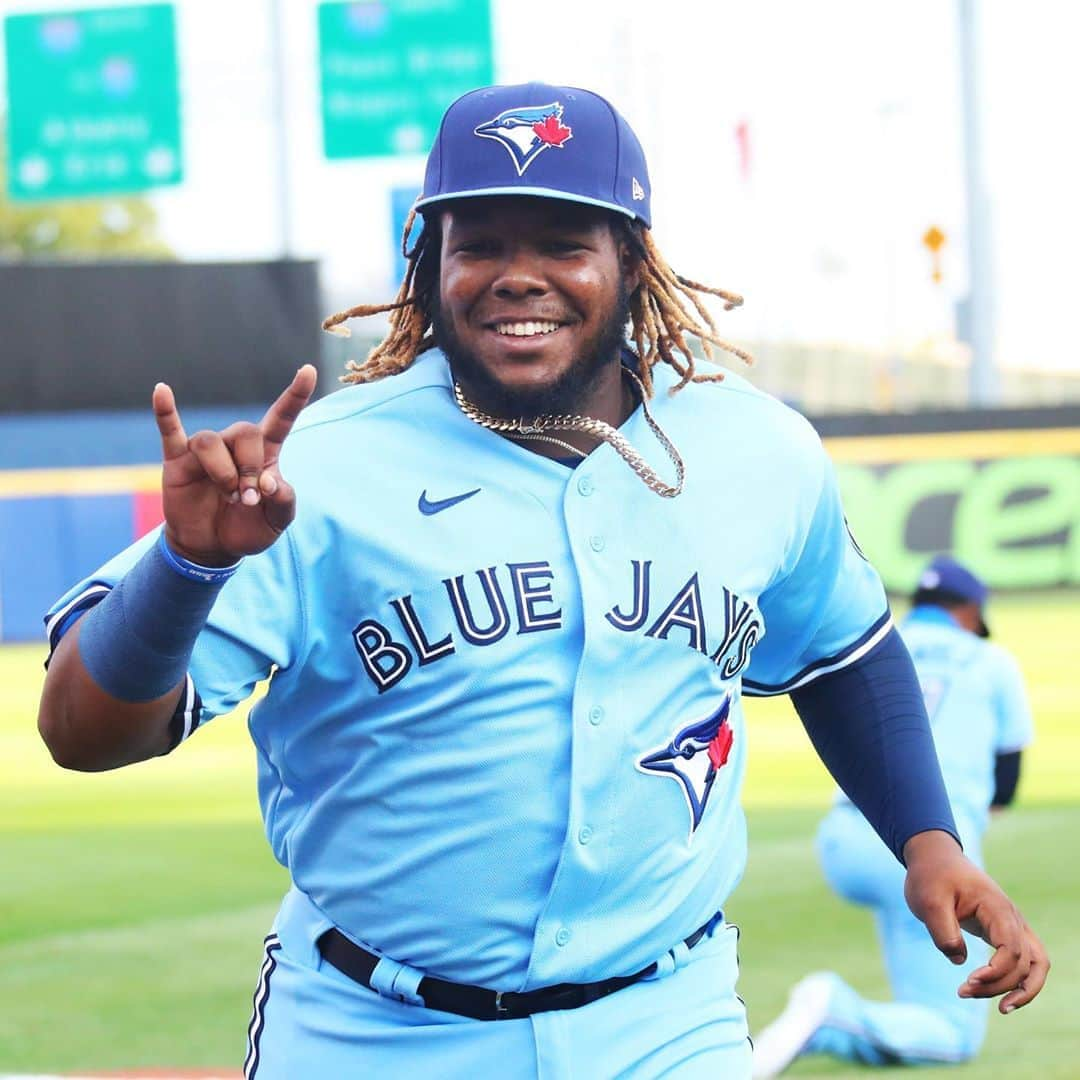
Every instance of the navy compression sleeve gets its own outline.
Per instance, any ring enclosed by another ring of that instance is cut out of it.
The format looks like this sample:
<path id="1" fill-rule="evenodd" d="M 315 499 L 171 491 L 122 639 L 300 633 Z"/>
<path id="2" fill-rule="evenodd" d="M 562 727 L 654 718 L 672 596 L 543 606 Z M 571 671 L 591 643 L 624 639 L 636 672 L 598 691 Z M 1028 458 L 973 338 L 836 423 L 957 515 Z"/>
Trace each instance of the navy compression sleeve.
<path id="1" fill-rule="evenodd" d="M 991 804 L 994 807 L 1004 807 L 1011 804 L 1015 796 L 1020 774 L 1022 752 L 1018 750 L 1013 752 L 997 753 L 995 763 L 995 789 Z"/>
<path id="2" fill-rule="evenodd" d="M 857 662 L 791 693 L 792 701 L 818 753 L 836 781 L 901 862 L 903 846 L 915 834 L 928 830 L 942 830 L 958 836 L 942 777 L 922 695 L 911 658 L 895 628 L 880 643 Z"/>

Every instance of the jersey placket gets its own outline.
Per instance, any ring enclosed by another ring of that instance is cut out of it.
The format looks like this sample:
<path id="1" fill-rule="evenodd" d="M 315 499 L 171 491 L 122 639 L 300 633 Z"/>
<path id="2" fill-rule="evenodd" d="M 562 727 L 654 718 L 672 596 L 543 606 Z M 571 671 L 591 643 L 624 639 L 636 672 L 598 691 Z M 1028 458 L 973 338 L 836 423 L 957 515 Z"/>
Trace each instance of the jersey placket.
<path id="1" fill-rule="evenodd" d="M 560 981 L 590 981 L 599 977 L 593 966 L 598 944 L 589 940 L 585 925 L 600 899 L 611 868 L 613 830 L 618 821 L 618 763 L 624 751 L 624 729 L 620 722 L 619 688 L 596 663 L 593 655 L 606 601 L 599 590 L 606 565 L 621 547 L 611 531 L 620 529 L 620 509 L 614 502 L 609 470 L 626 467 L 615 454 L 603 446 L 582 463 L 568 481 L 562 504 L 567 534 L 578 580 L 585 632 L 573 697 L 571 778 L 565 839 L 556 873 L 543 911 L 535 929 L 528 987 Z"/>

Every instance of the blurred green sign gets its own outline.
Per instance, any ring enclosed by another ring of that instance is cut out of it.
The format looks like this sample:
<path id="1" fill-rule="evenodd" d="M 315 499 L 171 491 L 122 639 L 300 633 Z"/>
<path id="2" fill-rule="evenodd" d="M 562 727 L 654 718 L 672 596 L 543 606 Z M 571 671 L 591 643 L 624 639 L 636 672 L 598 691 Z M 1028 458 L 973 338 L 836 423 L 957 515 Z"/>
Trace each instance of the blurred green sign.
<path id="1" fill-rule="evenodd" d="M 494 82 L 490 0 L 369 0 L 349 3 L 320 3 L 318 12 L 324 153 L 331 159 L 426 153 L 434 139 L 444 109 L 465 91 Z"/>
<path id="2" fill-rule="evenodd" d="M 179 182 L 182 174 L 179 93 L 174 8 L 170 3 L 139 6 L 14 15 L 4 18 L 8 90 L 8 192 L 13 199 L 38 200 L 132 192 Z"/>

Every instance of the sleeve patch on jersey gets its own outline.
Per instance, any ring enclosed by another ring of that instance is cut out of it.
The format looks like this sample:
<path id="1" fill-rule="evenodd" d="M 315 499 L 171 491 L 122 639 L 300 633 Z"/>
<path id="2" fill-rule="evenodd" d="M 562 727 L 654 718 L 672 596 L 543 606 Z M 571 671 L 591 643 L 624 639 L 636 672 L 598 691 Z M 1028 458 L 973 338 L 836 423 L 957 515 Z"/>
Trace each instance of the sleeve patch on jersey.
<path id="1" fill-rule="evenodd" d="M 804 686 L 820 677 L 842 669 L 856 662 L 871 651 L 886 637 L 893 625 L 891 612 L 887 609 L 862 635 L 843 649 L 828 657 L 817 660 L 800 670 L 797 674 L 780 684 L 774 685 L 744 680 L 743 693 L 747 696 L 768 696 L 785 694 Z"/>

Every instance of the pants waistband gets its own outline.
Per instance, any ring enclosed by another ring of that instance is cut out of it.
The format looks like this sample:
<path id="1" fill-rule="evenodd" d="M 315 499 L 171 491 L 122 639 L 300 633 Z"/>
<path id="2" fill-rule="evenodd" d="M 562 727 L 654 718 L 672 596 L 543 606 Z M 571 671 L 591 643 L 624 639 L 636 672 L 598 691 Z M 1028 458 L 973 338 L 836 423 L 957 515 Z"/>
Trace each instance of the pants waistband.
<path id="1" fill-rule="evenodd" d="M 659 964 L 655 962 L 635 973 L 589 983 L 565 983 L 523 992 L 499 991 L 452 982 L 396 965 L 397 971 L 389 983 L 375 972 L 386 959 L 356 944 L 335 928 L 329 928 L 317 939 L 317 948 L 325 960 L 360 984 L 381 993 L 389 992 L 403 1001 L 480 1020 L 521 1019 L 540 1012 L 575 1009 L 607 996 L 657 973 Z M 714 916 L 680 943 L 690 950 L 723 921 L 723 912 L 717 912 Z M 414 977 L 399 980 L 399 974 L 407 970 Z"/>

